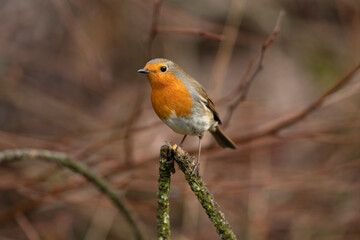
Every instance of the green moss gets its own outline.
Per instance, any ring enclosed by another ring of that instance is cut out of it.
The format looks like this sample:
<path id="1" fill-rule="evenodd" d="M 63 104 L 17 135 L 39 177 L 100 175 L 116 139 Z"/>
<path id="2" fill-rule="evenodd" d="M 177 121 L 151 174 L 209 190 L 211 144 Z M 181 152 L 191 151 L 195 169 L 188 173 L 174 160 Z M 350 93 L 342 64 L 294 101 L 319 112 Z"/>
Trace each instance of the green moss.
<path id="1" fill-rule="evenodd" d="M 157 217 L 158 235 L 158 239 L 166 240 L 170 239 L 170 214 L 169 216 L 170 210 L 169 201 L 170 189 L 171 173 L 174 172 L 174 165 L 170 158 L 170 151 L 168 147 L 163 146 L 160 151 L 160 158 L 158 186 L 158 202 Z"/>
<path id="2" fill-rule="evenodd" d="M 176 151 L 172 154 L 180 169 L 184 172 L 186 180 L 188 183 L 191 189 L 197 197 L 199 202 L 205 210 L 209 218 L 212 222 L 215 227 L 217 232 L 221 239 L 236 239 L 236 237 L 227 221 L 226 220 L 223 213 L 221 212 L 212 195 L 205 186 L 204 182 L 202 180 L 201 176 L 196 174 L 192 175 L 193 162 L 191 158 L 188 153 L 180 151 Z M 172 149 L 171 146 L 166 146 L 170 149 Z"/>
<path id="3" fill-rule="evenodd" d="M 191 174 L 194 166 L 192 157 L 188 153 L 184 152 L 180 148 L 173 150 L 173 145 L 165 145 L 161 147 L 160 154 L 159 179 L 158 182 L 158 210 L 157 214 L 158 224 L 158 239 L 166 240 L 170 238 L 170 221 L 169 210 L 170 212 L 169 201 L 170 187 L 171 173 L 175 173 L 174 165 L 174 161 L 176 161 L 180 169 L 184 172 L 186 180 L 190 187 L 197 197 L 216 229 L 221 239 L 237 239 L 231 228 L 220 210 L 213 197 L 206 187 L 200 176 L 196 174 L 194 175 Z"/>

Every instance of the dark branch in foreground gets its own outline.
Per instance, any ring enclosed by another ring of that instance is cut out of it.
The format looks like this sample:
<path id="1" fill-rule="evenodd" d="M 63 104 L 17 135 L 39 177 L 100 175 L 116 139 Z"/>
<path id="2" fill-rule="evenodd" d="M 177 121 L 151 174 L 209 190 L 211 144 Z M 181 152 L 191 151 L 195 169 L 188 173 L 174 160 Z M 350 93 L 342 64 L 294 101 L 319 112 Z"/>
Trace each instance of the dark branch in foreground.
<path id="1" fill-rule="evenodd" d="M 141 240 L 145 239 L 133 216 L 131 212 L 123 201 L 118 196 L 115 190 L 109 187 L 107 183 L 88 169 L 83 165 L 76 161 L 72 159 L 64 153 L 45 150 L 35 149 L 16 149 L 12 150 L 7 150 L 0 152 L 0 163 L 4 163 L 13 162 L 17 160 L 32 159 L 39 159 L 55 163 L 59 165 L 83 176 L 84 177 L 95 186 L 107 197 L 113 202 L 120 212 L 122 212 L 129 224 L 132 228 L 136 237 L 136 239 Z"/>

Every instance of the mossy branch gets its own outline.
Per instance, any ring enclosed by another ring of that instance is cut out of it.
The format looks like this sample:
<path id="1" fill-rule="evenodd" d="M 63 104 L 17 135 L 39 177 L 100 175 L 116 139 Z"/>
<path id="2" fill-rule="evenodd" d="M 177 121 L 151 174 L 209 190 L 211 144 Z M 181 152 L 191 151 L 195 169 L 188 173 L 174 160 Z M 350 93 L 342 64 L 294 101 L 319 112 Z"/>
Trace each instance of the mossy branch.
<path id="1" fill-rule="evenodd" d="M 169 203 L 170 193 L 170 189 L 171 173 L 175 172 L 173 159 L 171 159 L 171 155 L 172 151 L 166 146 L 162 146 L 160 152 L 160 160 L 159 173 L 158 186 L 157 203 L 158 201 L 157 217 L 158 239 L 161 240 L 170 240 L 170 208 Z"/>
<path id="2" fill-rule="evenodd" d="M 187 181 L 195 195 L 197 196 L 198 200 L 204 209 L 205 209 L 206 213 L 215 227 L 217 232 L 222 240 L 235 240 L 236 237 L 231 228 L 229 224 L 226 220 L 224 214 L 220 210 L 212 195 L 206 187 L 200 176 L 197 174 L 192 174 L 193 169 L 194 165 L 192 158 L 189 154 L 176 145 L 167 144 L 161 147 L 160 162 L 160 175 L 162 170 L 167 171 L 168 180 L 167 191 L 169 191 L 170 187 L 170 176 L 172 167 L 170 165 L 166 170 L 165 166 L 170 164 L 176 161 L 179 166 L 180 170 L 184 172 L 186 181 Z M 167 211 L 169 211 L 168 202 L 169 200 L 167 194 L 167 203 L 162 203 L 164 206 L 167 205 Z M 158 188 L 160 189 L 160 183 Z M 168 228 L 170 225 L 168 222 Z M 170 239 L 168 238 L 162 238 L 165 239 Z M 170 236 L 170 229 L 169 234 Z M 159 237 L 160 240 L 160 234 Z"/>
<path id="3" fill-rule="evenodd" d="M 75 173 L 82 175 L 84 177 L 95 186 L 108 198 L 112 201 L 119 210 L 125 217 L 129 224 L 132 228 L 136 237 L 136 239 L 141 240 L 145 239 L 145 238 L 137 224 L 131 212 L 123 201 L 119 197 L 115 190 L 114 190 L 102 179 L 96 175 L 86 167 L 80 163 L 72 159 L 64 153 L 45 150 L 35 149 L 16 149 L 12 150 L 6 150 L 0 152 L 0 163 L 12 162 L 17 160 L 30 159 L 39 159 L 59 164 L 61 166 L 70 170 Z"/>

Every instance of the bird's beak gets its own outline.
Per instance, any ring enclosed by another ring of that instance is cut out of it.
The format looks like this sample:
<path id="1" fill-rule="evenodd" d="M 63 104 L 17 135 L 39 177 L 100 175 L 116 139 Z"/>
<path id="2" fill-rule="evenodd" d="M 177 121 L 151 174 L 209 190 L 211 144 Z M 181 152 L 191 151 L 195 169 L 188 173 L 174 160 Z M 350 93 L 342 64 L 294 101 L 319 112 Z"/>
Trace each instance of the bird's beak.
<path id="1" fill-rule="evenodd" d="M 149 74 L 151 71 L 145 68 L 141 69 L 140 69 L 136 72 L 140 73 Z"/>

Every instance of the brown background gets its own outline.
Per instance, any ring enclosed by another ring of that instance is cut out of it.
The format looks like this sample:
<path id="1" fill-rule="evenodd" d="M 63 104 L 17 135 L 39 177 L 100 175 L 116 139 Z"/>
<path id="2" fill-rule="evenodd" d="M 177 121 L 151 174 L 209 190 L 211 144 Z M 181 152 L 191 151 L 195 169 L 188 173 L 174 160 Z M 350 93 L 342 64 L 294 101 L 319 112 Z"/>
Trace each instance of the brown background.
<path id="1" fill-rule="evenodd" d="M 360 239 L 360 147 L 359 76 L 355 77 L 349 84 L 329 97 L 322 106 L 306 117 L 274 134 L 241 143 L 239 139 L 300 110 L 313 102 L 359 63 L 360 43 L 360 3 L 355 0 L 269 0 L 238 2 L 212 0 L 188 1 L 169 0 L 162 3 L 158 26 L 196 29 L 224 36 L 226 40 L 220 41 L 205 36 L 171 32 L 157 34 L 151 50 L 153 57 L 166 57 L 178 63 L 188 73 L 202 83 L 212 97 L 222 118 L 226 118 L 229 101 L 219 101 L 237 87 L 251 60 L 257 57 L 261 46 L 272 32 L 280 9 L 286 10 L 279 36 L 266 52 L 262 71 L 255 77 L 247 99 L 236 108 L 225 132 L 238 143 L 237 151 L 215 148 L 210 151 L 205 148 L 213 143 L 209 133 L 205 135 L 201 169 L 204 179 L 232 226 L 239 239 L 332 239 Z M 119 189 L 140 222 L 149 239 L 156 239 L 156 201 L 159 148 L 166 141 L 179 142 L 182 136 L 175 134 L 157 118 L 151 107 L 150 88 L 145 76 L 135 73 L 148 61 L 146 48 L 152 21 L 153 1 L 147 0 L 26 0 L 1 0 L 0 5 L 0 149 L 31 147 L 63 151 L 85 163 Z M 41 161 L 25 161 L 0 167 L 0 239 L 88 239 L 134 239 L 127 224 L 111 203 L 80 177 Z M 181 172 L 177 171 L 173 178 L 171 193 L 171 215 L 172 239 L 219 239 L 214 228 L 189 189 Z M 189 151 L 197 150 L 197 138 L 187 138 L 184 148 Z M 236 42 L 232 48 L 230 38 Z"/>

